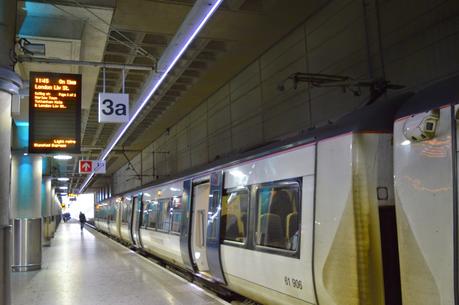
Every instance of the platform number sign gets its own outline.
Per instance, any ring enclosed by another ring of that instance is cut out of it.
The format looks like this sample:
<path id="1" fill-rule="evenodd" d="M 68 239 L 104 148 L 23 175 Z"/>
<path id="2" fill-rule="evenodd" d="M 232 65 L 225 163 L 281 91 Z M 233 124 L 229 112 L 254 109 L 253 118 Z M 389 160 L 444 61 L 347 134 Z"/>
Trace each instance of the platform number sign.
<path id="1" fill-rule="evenodd" d="M 105 93 L 99 93 L 99 106 L 98 119 L 99 123 L 123 123 L 129 120 L 129 94 Z"/>

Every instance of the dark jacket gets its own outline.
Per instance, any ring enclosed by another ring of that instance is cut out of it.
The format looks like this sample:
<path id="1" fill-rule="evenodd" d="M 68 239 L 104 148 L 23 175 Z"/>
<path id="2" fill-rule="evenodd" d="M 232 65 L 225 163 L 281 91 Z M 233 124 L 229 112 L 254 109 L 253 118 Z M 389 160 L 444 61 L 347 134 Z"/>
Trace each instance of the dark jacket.
<path id="1" fill-rule="evenodd" d="M 80 213 L 79 216 L 79 221 L 83 223 L 87 222 L 86 221 L 86 218 L 84 214 L 82 213 Z"/>

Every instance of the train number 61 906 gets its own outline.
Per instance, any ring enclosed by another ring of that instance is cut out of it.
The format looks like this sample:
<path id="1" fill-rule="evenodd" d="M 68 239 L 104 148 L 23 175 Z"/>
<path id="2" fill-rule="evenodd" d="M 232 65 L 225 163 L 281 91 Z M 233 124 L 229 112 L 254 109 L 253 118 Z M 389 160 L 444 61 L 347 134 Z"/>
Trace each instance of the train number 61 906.
<path id="1" fill-rule="evenodd" d="M 303 286 L 302 285 L 302 281 L 300 280 L 295 279 L 285 276 L 284 278 L 284 282 L 286 286 L 290 286 L 291 287 L 302 290 Z"/>

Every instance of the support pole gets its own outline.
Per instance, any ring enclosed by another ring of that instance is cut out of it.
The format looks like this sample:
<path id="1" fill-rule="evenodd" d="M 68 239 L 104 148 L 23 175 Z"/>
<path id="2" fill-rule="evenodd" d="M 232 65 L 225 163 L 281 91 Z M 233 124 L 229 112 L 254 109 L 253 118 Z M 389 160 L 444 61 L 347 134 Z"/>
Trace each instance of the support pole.
<path id="1" fill-rule="evenodd" d="M 11 248 L 10 244 L 11 228 L 9 220 L 9 212 L 10 194 L 9 190 L 10 184 L 10 147 L 11 139 L 10 135 L 11 131 L 11 117 L 10 113 L 11 103 L 11 94 L 0 91 L 0 171 L 4 174 L 2 179 L 0 179 L 0 305 L 9 305 L 11 302 L 11 298 L 10 294 L 11 288 L 10 283 L 11 269 L 10 256 Z"/>
<path id="2" fill-rule="evenodd" d="M 10 202 L 10 165 L 11 143 L 11 102 L 13 94 L 17 94 L 22 85 L 22 81 L 13 71 L 12 51 L 14 50 L 17 7 L 17 1 L 13 0 L 0 0 L 0 107 L 0 172 L 3 173 L 3 177 L 0 181 L 0 305 L 11 305 L 11 285 L 10 281 L 11 271 L 10 255 L 11 251 L 10 242 L 11 236 L 9 208 Z"/>

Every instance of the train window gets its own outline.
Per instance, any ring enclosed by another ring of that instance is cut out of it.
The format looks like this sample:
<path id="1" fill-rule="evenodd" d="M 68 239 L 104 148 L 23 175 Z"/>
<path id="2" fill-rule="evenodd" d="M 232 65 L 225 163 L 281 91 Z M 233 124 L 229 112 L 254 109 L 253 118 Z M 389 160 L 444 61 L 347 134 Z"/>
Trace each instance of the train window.
<path id="1" fill-rule="evenodd" d="M 158 220 L 157 229 L 159 230 L 168 232 L 170 229 L 171 222 L 170 213 L 170 200 L 169 198 L 167 199 L 162 199 L 158 200 L 158 205 L 159 209 L 158 214 Z"/>
<path id="2" fill-rule="evenodd" d="M 300 223 L 299 219 L 300 211 L 300 197 L 299 184 L 296 182 L 284 182 L 282 183 L 260 187 L 257 192 L 257 208 L 256 245 L 282 249 L 293 251 L 297 251 L 298 247 L 300 230 Z"/>
<path id="3" fill-rule="evenodd" d="M 152 229 L 156 229 L 157 227 L 158 216 L 159 206 L 159 202 L 155 200 L 153 201 L 149 201 L 149 202 L 146 207 L 146 211 L 148 212 L 148 221 L 149 222 L 145 223 L 145 226 Z"/>
<path id="4" fill-rule="evenodd" d="M 247 225 L 249 202 L 249 192 L 246 188 L 225 192 L 222 197 L 221 224 L 221 240 L 233 241 L 243 243 L 245 243 L 247 239 Z"/>
<path id="5" fill-rule="evenodd" d="M 130 197 L 124 197 L 122 204 L 122 223 L 125 224 L 129 224 L 131 215 L 131 201 Z"/>
<path id="6" fill-rule="evenodd" d="M 170 210 L 172 221 L 171 232 L 178 233 L 180 233 L 181 220 L 182 214 L 182 201 L 182 197 L 173 197 L 172 202 L 172 206 Z"/>
<path id="7" fill-rule="evenodd" d="M 150 202 L 148 201 L 147 200 L 144 204 L 143 215 L 141 225 L 142 228 L 148 228 L 149 226 L 149 208 Z"/>

